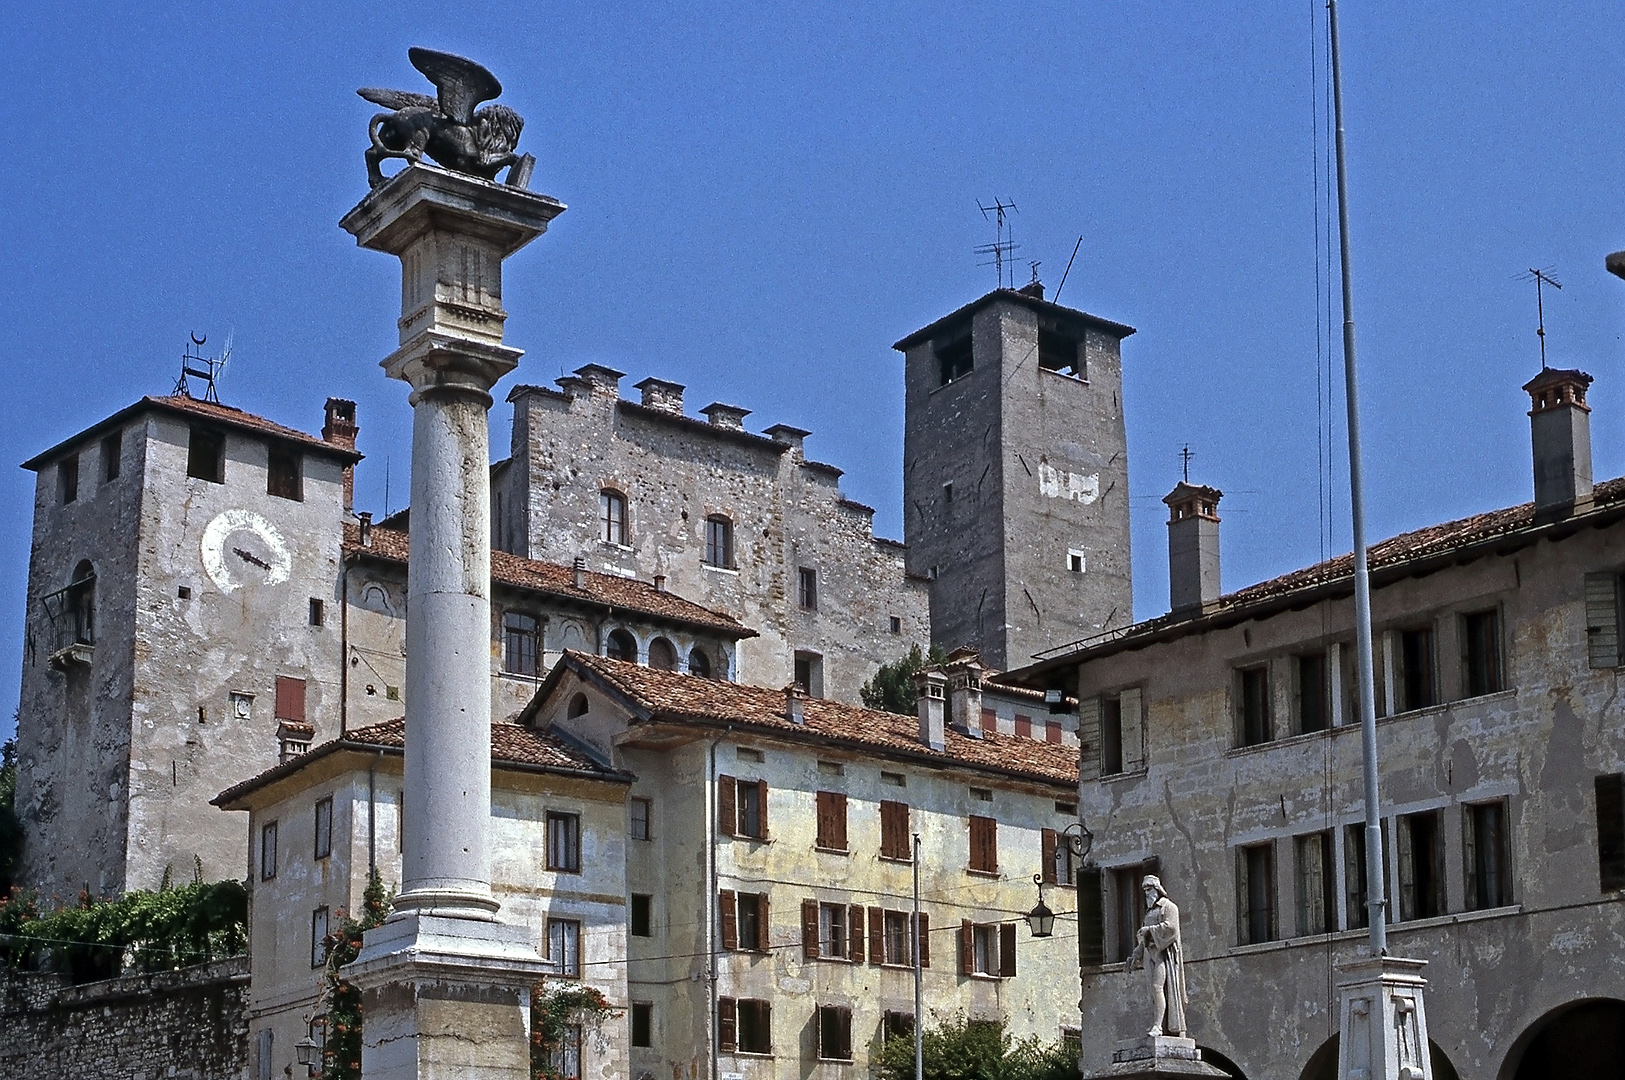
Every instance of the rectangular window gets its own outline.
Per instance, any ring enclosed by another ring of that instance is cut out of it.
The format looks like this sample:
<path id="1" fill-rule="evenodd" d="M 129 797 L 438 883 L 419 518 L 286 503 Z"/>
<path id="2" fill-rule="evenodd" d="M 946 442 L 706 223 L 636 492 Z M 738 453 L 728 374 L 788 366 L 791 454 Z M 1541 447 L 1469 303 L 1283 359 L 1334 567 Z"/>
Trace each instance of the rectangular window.
<path id="1" fill-rule="evenodd" d="M 1274 853 L 1273 843 L 1238 847 L 1236 859 L 1237 875 L 1238 943 L 1243 945 L 1270 941 L 1276 939 Z"/>
<path id="2" fill-rule="evenodd" d="M 847 852 L 847 802 L 845 794 L 819 790 L 816 794 L 816 846 L 821 850 Z"/>
<path id="3" fill-rule="evenodd" d="M 961 925 L 960 946 L 961 974 L 978 975 L 1003 978 L 1013 977 L 1016 973 L 1016 923 L 974 923 L 966 919 Z"/>
<path id="4" fill-rule="evenodd" d="M 899 635 L 902 631 L 902 621 L 900 617 L 896 616 L 889 616 L 889 632 L 894 635 Z"/>
<path id="5" fill-rule="evenodd" d="M 327 940 L 329 932 L 329 909 L 325 906 L 316 908 L 312 913 L 311 924 L 310 955 L 312 968 L 321 968 L 326 964 L 328 950 Z"/>
<path id="6" fill-rule="evenodd" d="M 649 1048 L 653 1046 L 652 1037 L 652 1018 L 653 1004 L 648 1002 L 632 1002 L 630 1012 L 630 1036 L 631 1046 L 635 1048 Z"/>
<path id="7" fill-rule="evenodd" d="M 548 959 L 554 964 L 554 976 L 566 978 L 579 978 L 581 974 L 581 922 L 574 920 L 549 918 L 547 922 L 548 944 Z"/>
<path id="8" fill-rule="evenodd" d="M 101 450 L 103 470 L 103 482 L 107 483 L 117 479 L 121 471 L 122 432 L 115 432 L 104 437 L 101 442 Z"/>
<path id="9" fill-rule="evenodd" d="M 738 801 L 738 818 L 737 835 L 759 839 L 766 839 L 766 786 L 764 781 L 742 781 L 737 783 Z"/>
<path id="10" fill-rule="evenodd" d="M 913 1040 L 914 1018 L 912 1013 L 894 1010 L 888 1010 L 883 1013 L 882 1022 L 882 1032 L 883 1040 L 902 1039 Z"/>
<path id="11" fill-rule="evenodd" d="M 299 678 L 277 676 L 275 683 L 275 703 L 274 718 L 278 720 L 288 720 L 303 723 L 306 719 L 306 680 Z"/>
<path id="12" fill-rule="evenodd" d="M 1326 653 L 1303 654 L 1295 658 L 1297 725 L 1298 733 L 1325 731 L 1329 727 L 1330 707 L 1330 696 Z"/>
<path id="13" fill-rule="evenodd" d="M 1369 926 L 1368 889 L 1365 831 L 1364 822 L 1346 826 L 1344 854 L 1344 880 L 1347 929 L 1363 928 Z M 1392 893 L 1390 875 L 1384 874 L 1384 899 L 1390 901 Z M 1384 851 L 1388 849 L 1388 824 L 1384 820 L 1380 825 Z"/>
<path id="14" fill-rule="evenodd" d="M 333 797 L 325 797 L 315 803 L 314 816 L 314 858 L 318 860 L 329 857 L 332 851 Z"/>
<path id="15" fill-rule="evenodd" d="M 891 800 L 882 800 L 880 804 L 880 821 L 881 825 L 880 854 L 882 858 L 912 861 L 912 842 L 910 830 L 910 810 L 908 804 Z"/>
<path id="16" fill-rule="evenodd" d="M 822 667 L 823 655 L 814 652 L 806 651 L 797 651 L 794 655 L 794 683 L 811 698 L 823 698 Z"/>
<path id="17" fill-rule="evenodd" d="M 630 839 L 648 841 L 652 839 L 652 799 L 635 797 L 630 800 Z"/>
<path id="18" fill-rule="evenodd" d="M 798 570 L 798 602 L 800 607 L 806 610 L 818 610 L 818 593 L 817 572 L 815 568 L 801 567 Z"/>
<path id="19" fill-rule="evenodd" d="M 1079 859 L 1077 853 L 1062 833 L 1045 827 L 1041 832 L 1041 873 L 1047 883 L 1065 886 L 1076 886 Z"/>
<path id="20" fill-rule="evenodd" d="M 310 598 L 308 605 L 308 624 L 313 627 L 320 627 L 324 625 L 325 614 L 323 601 L 318 598 Z"/>
<path id="21" fill-rule="evenodd" d="M 1082 574 L 1086 569 L 1086 553 L 1077 549 L 1069 549 L 1067 557 L 1068 572 Z"/>
<path id="22" fill-rule="evenodd" d="M 629 933 L 635 937 L 652 937 L 652 896 L 645 894 L 632 894 L 630 898 L 629 913 Z"/>
<path id="23" fill-rule="evenodd" d="M 549 1069 L 562 1080 L 580 1080 L 581 1075 L 582 1037 L 582 1026 L 578 1024 L 565 1025 L 556 1044 L 553 1045 L 549 1053 Z"/>
<path id="24" fill-rule="evenodd" d="M 909 913 L 889 910 L 883 913 L 883 951 L 881 962 L 886 965 L 903 966 L 911 966 L 913 961 L 911 936 L 909 926 Z"/>
<path id="25" fill-rule="evenodd" d="M 733 530 L 733 524 L 730 519 L 720 515 L 711 515 L 706 522 L 705 564 L 721 568 L 734 568 Z"/>
<path id="26" fill-rule="evenodd" d="M 260 880 L 273 880 L 277 875 L 278 849 L 278 822 L 273 821 L 265 824 L 262 828 L 260 854 Z"/>
<path id="27" fill-rule="evenodd" d="M 1335 891 L 1336 877 L 1333 862 L 1332 832 L 1326 831 L 1297 837 L 1295 841 L 1297 869 L 1297 931 L 1300 936 L 1327 934 L 1335 929 Z"/>
<path id="28" fill-rule="evenodd" d="M 1463 806 L 1463 831 L 1466 901 L 1470 909 L 1483 910 L 1511 904 L 1510 852 L 1505 801 Z"/>
<path id="29" fill-rule="evenodd" d="M 59 485 L 60 502 L 64 504 L 73 503 L 77 498 L 79 473 L 79 458 L 77 454 L 64 456 L 58 464 L 57 470 Z"/>
<path id="30" fill-rule="evenodd" d="M 1438 810 L 1398 816 L 1396 823 L 1400 911 L 1400 920 L 1424 919 L 1444 914 L 1446 909 L 1443 865 L 1444 847 Z"/>
<path id="31" fill-rule="evenodd" d="M 766 1055 L 772 1053 L 771 1030 L 771 1003 L 765 1000 L 718 998 L 718 1037 L 719 1049 L 728 1052 Z"/>
<path id="32" fill-rule="evenodd" d="M 1399 635 L 1401 678 L 1396 687 L 1400 692 L 1398 711 L 1407 711 L 1431 706 L 1437 703 L 1435 671 L 1434 631 L 1430 628 L 1402 631 Z"/>
<path id="33" fill-rule="evenodd" d="M 580 819 L 578 814 L 549 811 L 546 816 L 547 850 L 547 870 L 570 873 L 579 873 L 581 869 L 581 846 Z"/>
<path id="34" fill-rule="evenodd" d="M 1598 838 L 1600 889 L 1605 892 L 1625 889 L 1625 775 L 1614 774 L 1594 777 Z"/>
<path id="35" fill-rule="evenodd" d="M 1461 620 L 1462 672 L 1462 688 L 1465 696 L 1472 697 L 1499 692 L 1505 688 L 1501 650 L 1500 611 L 1493 609 L 1464 615 Z"/>
<path id="36" fill-rule="evenodd" d="M 627 542 L 627 505 L 625 496 L 615 491 L 606 489 L 600 492 L 601 526 L 601 541 L 624 547 Z"/>
<path id="37" fill-rule="evenodd" d="M 768 896 L 764 894 L 738 893 L 736 897 L 737 919 L 736 929 L 737 937 L 737 948 L 747 951 L 768 952 L 769 946 Z"/>
<path id="38" fill-rule="evenodd" d="M 847 905 L 821 903 L 818 912 L 818 956 L 822 959 L 847 959 L 849 954 L 848 949 L 849 916 Z"/>
<path id="39" fill-rule="evenodd" d="M 936 347 L 934 351 L 938 366 L 940 385 L 946 385 L 969 374 L 973 369 L 973 359 L 972 336 L 968 333 L 956 341 Z"/>
<path id="40" fill-rule="evenodd" d="M 192 427 L 189 432 L 187 475 L 191 477 L 215 483 L 223 483 L 223 462 L 225 442 L 224 434 L 216 430 L 200 427 Z"/>
<path id="41" fill-rule="evenodd" d="M 291 448 L 273 444 L 268 449 L 267 494 L 277 497 L 302 502 L 302 468 L 301 455 Z"/>
<path id="42" fill-rule="evenodd" d="M 1145 911 L 1141 891 L 1141 883 L 1144 875 L 1150 872 L 1144 863 L 1112 870 L 1112 921 L 1114 932 L 1108 962 L 1125 962 L 1132 954 Z"/>
<path id="43" fill-rule="evenodd" d="M 504 641 L 503 668 L 506 673 L 532 677 L 538 675 L 538 623 L 535 616 L 517 611 L 505 611 L 503 615 L 503 629 Z"/>
<path id="44" fill-rule="evenodd" d="M 1038 343 L 1039 365 L 1041 369 L 1069 375 L 1076 378 L 1082 378 L 1082 373 L 1079 364 L 1080 347 L 1077 341 L 1060 333 L 1040 328 L 1038 332 Z"/>
<path id="45" fill-rule="evenodd" d="M 852 1060 L 851 1010 L 845 1006 L 822 1005 L 818 1007 L 818 1039 L 817 1056 L 821 1060 L 848 1061 Z"/>
<path id="46" fill-rule="evenodd" d="M 1101 728 L 1101 775 L 1115 775 L 1123 772 L 1122 702 L 1120 697 L 1102 697 L 1100 710 Z"/>
<path id="47" fill-rule="evenodd" d="M 1241 746 L 1257 745 L 1270 741 L 1273 737 L 1270 703 L 1269 670 L 1267 665 L 1259 665 L 1238 671 L 1239 694 L 1238 711 L 1238 732 Z"/>
<path id="48" fill-rule="evenodd" d="M 1616 667 L 1621 664 L 1620 613 L 1624 578 L 1613 572 L 1585 573 L 1584 580 L 1586 611 L 1588 657 L 1590 666 L 1596 668 Z"/>
<path id="49" fill-rule="evenodd" d="M 971 872 L 994 874 L 998 873 L 997 846 L 997 822 L 995 818 L 972 815 L 969 819 L 969 845 L 970 851 L 968 867 Z"/>

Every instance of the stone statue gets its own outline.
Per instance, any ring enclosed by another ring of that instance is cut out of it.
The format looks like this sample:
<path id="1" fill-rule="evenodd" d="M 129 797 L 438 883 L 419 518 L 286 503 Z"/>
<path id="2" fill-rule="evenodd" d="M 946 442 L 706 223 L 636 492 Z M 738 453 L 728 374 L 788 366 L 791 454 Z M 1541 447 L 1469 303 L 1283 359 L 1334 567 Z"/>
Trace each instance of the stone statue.
<path id="1" fill-rule="evenodd" d="M 377 188 L 386 182 L 380 166 L 385 158 L 400 157 L 413 164 L 425 154 L 446 168 L 494 181 L 500 169 L 509 168 L 507 184 L 527 188 L 534 161 L 533 155 L 514 154 L 524 121 L 514 110 L 502 105 L 475 107 L 500 95 L 502 88 L 495 76 L 480 64 L 453 54 L 411 47 L 408 59 L 436 86 L 437 96 L 388 89 L 362 88 L 357 91 L 362 98 L 393 111 L 375 115 L 367 126 L 372 146 L 365 153 L 370 187 Z"/>
<path id="2" fill-rule="evenodd" d="M 1168 897 L 1157 875 L 1147 875 L 1142 882 L 1141 889 L 1147 911 L 1132 955 L 1127 966 L 1129 970 L 1144 966 L 1151 999 L 1149 1036 L 1170 1035 L 1183 1038 L 1186 1033 L 1185 1007 L 1187 1000 L 1178 908 Z"/>

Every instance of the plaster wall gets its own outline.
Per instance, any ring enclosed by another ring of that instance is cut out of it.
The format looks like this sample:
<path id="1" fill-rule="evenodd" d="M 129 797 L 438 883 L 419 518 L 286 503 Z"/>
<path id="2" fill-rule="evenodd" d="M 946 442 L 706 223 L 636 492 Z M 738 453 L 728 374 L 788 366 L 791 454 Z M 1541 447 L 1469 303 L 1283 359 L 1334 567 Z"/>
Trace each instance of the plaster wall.
<path id="1" fill-rule="evenodd" d="M 1444 915 L 1390 923 L 1390 950 L 1429 961 L 1427 1007 L 1431 1035 L 1464 1080 L 1504 1080 L 1512 1047 L 1550 1009 L 1585 997 L 1625 997 L 1625 985 L 1613 960 L 1625 947 L 1625 897 L 1599 891 L 1594 776 L 1625 771 L 1625 729 L 1618 706 L 1618 669 L 1588 666 L 1584 577 L 1588 571 L 1618 571 L 1625 558 L 1625 524 L 1524 543 L 1426 576 L 1402 579 L 1374 590 L 1372 619 L 1379 633 L 1426 626 L 1435 630 L 1440 705 L 1389 716 L 1377 727 L 1390 896 L 1399 896 L 1395 815 L 1438 809 L 1443 841 Z M 1337 928 L 1351 927 L 1344 858 L 1349 826 L 1364 822 L 1359 735 L 1345 683 L 1340 727 L 1294 735 L 1290 662 L 1294 654 L 1353 641 L 1351 601 L 1339 599 L 1089 660 L 1077 669 L 1083 697 L 1142 689 L 1146 769 L 1101 779 L 1097 728 L 1085 724 L 1080 808 L 1106 876 L 1108 960 L 1114 933 L 1111 870 L 1157 856 L 1162 878 L 1181 908 L 1190 984 L 1192 1037 L 1232 1058 L 1250 1076 L 1296 1077 L 1338 1024 L 1332 966 L 1366 941 L 1362 928 L 1308 936 L 1300 927 L 1298 836 L 1332 830 Z M 1503 802 L 1509 834 L 1511 903 L 1476 911 L 1466 889 L 1464 806 Z M 1241 945 L 1236 887 L 1238 847 L 1271 845 L 1277 941 Z M 1468 698 L 1463 678 L 1460 616 L 1487 610 L 1500 612 L 1506 690 Z M 1084 969 L 1084 1043 L 1128 1036 L 1145 1023 L 1120 1004 L 1121 965 Z M 1236 668 L 1269 663 L 1277 738 L 1259 746 L 1236 746 Z"/>

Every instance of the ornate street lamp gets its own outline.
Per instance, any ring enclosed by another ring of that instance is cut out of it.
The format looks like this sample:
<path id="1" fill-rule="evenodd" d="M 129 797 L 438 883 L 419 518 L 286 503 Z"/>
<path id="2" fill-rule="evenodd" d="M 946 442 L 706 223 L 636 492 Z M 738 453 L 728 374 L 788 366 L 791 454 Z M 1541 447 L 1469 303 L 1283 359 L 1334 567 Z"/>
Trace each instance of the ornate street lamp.
<path id="1" fill-rule="evenodd" d="M 1040 871 L 1033 879 L 1039 893 L 1037 906 L 1025 915 L 1032 936 L 1036 938 L 1052 937 L 1055 914 L 1045 903 L 1043 897 L 1044 874 Z M 1080 820 L 1067 828 L 1057 838 L 1059 844 L 1065 844 L 1079 864 L 1085 861 L 1092 850 L 1093 835 Z"/>
<path id="2" fill-rule="evenodd" d="M 315 1077 L 322 1063 L 325 1046 L 325 1017 L 307 1021 L 307 1035 L 295 1044 L 294 1048 L 297 1063 L 306 1067 L 308 1076 Z M 322 1029 L 323 1041 L 318 1041 L 315 1037 L 318 1026 Z"/>

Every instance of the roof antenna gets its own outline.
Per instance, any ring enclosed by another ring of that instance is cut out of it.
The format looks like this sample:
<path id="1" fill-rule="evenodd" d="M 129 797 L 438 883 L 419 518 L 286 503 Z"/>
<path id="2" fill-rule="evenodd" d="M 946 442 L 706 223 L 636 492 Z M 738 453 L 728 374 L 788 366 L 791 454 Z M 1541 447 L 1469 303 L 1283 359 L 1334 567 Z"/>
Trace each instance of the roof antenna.
<path id="1" fill-rule="evenodd" d="M 1068 263 L 1054 294 L 1051 299 L 1052 303 L 1057 302 L 1062 289 L 1063 289 L 1072 266 L 1078 252 L 1081 247 L 1082 235 L 1080 235 L 1075 245 L 1074 251 L 1069 259 Z"/>
<path id="2" fill-rule="evenodd" d="M 232 345 L 230 336 L 221 355 L 217 358 L 204 357 L 199 350 L 207 341 L 207 335 L 200 336 L 194 332 L 189 335 L 190 341 L 183 353 L 180 376 L 173 391 L 175 395 L 193 397 L 188 377 L 204 380 L 204 401 L 220 404 L 217 389 L 217 383 L 231 355 Z"/>
<path id="3" fill-rule="evenodd" d="M 1195 455 L 1188 443 L 1183 446 L 1179 452 L 1182 462 L 1182 469 L 1183 481 L 1188 484 L 1189 482 L 1189 462 Z"/>
<path id="4" fill-rule="evenodd" d="M 1537 287 L 1537 314 L 1538 318 L 1537 333 L 1540 344 L 1542 371 L 1548 370 L 1544 327 L 1542 287 L 1546 285 L 1562 290 L 1562 285 L 1549 274 L 1552 268 L 1543 269 L 1530 268 L 1526 274 L 1520 276 L 1525 280 L 1535 279 Z"/>
<path id="5" fill-rule="evenodd" d="M 1022 246 L 1014 241 L 1005 239 L 1008 230 L 1013 238 L 1013 232 L 1008 223 L 1008 211 L 1019 211 L 1015 204 L 996 198 L 992 206 L 983 205 L 978 199 L 977 205 L 985 220 L 996 220 L 996 243 L 977 246 L 973 252 L 979 255 L 992 255 L 992 260 L 982 262 L 977 265 L 992 265 L 996 268 L 997 288 L 1005 288 L 1004 264 Z M 1014 267 L 1012 262 L 1009 287 L 1014 288 L 1013 281 Z M 995 215 L 990 219 L 989 214 Z"/>

